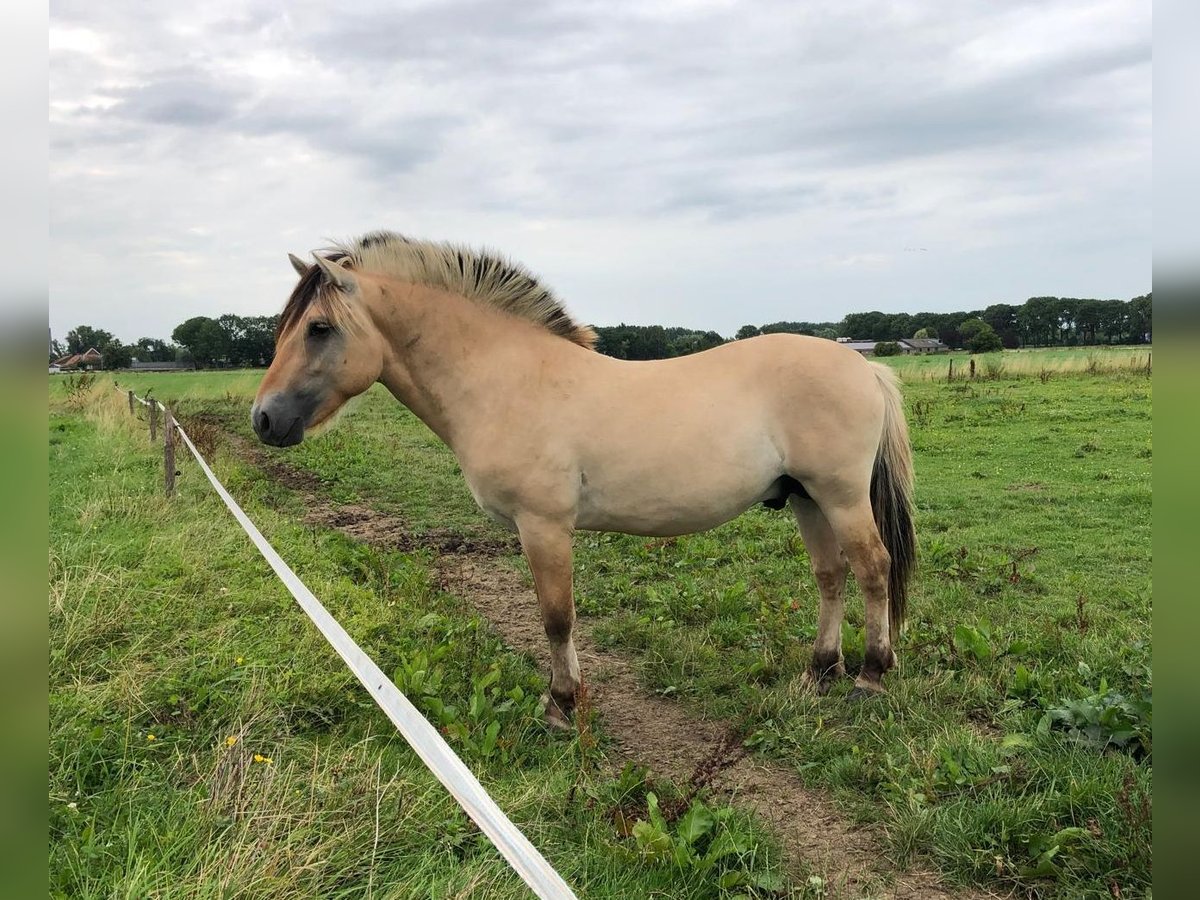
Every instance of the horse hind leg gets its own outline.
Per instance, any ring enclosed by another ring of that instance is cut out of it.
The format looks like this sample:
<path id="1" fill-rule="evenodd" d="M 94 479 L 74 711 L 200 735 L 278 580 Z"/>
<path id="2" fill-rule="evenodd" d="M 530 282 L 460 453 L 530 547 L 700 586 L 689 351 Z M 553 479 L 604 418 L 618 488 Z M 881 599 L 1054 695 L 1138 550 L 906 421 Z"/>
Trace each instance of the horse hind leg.
<path id="1" fill-rule="evenodd" d="M 820 592 L 820 606 L 817 634 L 811 663 L 801 680 L 820 694 L 825 694 L 845 671 L 841 646 L 841 626 L 844 608 L 844 593 L 848 564 L 834 533 L 820 508 L 812 499 L 793 494 L 789 501 L 803 541 L 809 554 L 812 571 Z"/>
<path id="2" fill-rule="evenodd" d="M 866 636 L 863 668 L 856 680 L 852 696 L 883 693 L 882 677 L 897 661 L 891 642 L 888 589 L 891 558 L 879 534 L 869 500 L 865 497 L 860 501 L 847 506 L 829 505 L 821 507 L 848 560 L 864 598 Z"/>
<path id="3" fill-rule="evenodd" d="M 572 637 L 575 614 L 572 586 L 572 529 L 558 523 L 525 519 L 517 522 L 522 547 L 532 572 L 544 627 L 551 649 L 551 678 L 549 692 L 543 699 L 546 723 L 555 728 L 569 728 L 580 680 L 580 669 Z"/>

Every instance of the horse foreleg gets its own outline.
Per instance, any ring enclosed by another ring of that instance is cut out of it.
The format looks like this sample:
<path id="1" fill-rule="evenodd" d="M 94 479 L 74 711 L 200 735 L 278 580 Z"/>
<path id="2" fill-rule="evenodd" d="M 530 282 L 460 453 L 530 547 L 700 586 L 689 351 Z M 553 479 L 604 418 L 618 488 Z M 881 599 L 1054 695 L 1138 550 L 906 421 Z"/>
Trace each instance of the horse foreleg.
<path id="1" fill-rule="evenodd" d="M 820 593 L 820 607 L 817 632 L 811 664 L 802 677 L 805 684 L 813 686 L 820 695 L 826 693 L 837 679 L 845 674 L 841 645 L 841 627 L 844 605 L 844 589 L 848 567 L 846 559 L 826 518 L 814 501 L 793 494 L 789 501 L 802 538 L 810 558 L 811 568 Z"/>
<path id="2" fill-rule="evenodd" d="M 887 670 L 895 665 L 896 658 L 890 641 L 888 590 L 888 580 L 891 561 L 890 556 L 879 535 L 869 503 L 865 502 L 850 507 L 825 509 L 825 514 L 848 560 L 864 598 L 866 633 L 864 663 L 852 695 L 883 693 L 882 678 Z"/>
<path id="3" fill-rule="evenodd" d="M 521 544 L 532 573 L 544 627 L 551 648 L 551 680 L 549 693 L 543 699 L 546 722 L 554 727 L 569 728 L 580 678 L 579 665 L 572 637 L 575 614 L 572 587 L 572 528 L 538 518 L 517 521 Z"/>

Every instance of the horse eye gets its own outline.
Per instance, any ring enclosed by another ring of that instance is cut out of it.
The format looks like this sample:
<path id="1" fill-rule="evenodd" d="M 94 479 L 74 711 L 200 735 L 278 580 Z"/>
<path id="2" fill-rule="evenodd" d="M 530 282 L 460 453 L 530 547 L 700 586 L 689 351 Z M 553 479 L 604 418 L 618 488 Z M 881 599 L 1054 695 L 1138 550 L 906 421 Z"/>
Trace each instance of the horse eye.
<path id="1" fill-rule="evenodd" d="M 312 321 L 308 327 L 308 335 L 311 337 L 323 337 L 329 334 L 331 330 L 331 326 L 327 322 L 319 321 Z"/>

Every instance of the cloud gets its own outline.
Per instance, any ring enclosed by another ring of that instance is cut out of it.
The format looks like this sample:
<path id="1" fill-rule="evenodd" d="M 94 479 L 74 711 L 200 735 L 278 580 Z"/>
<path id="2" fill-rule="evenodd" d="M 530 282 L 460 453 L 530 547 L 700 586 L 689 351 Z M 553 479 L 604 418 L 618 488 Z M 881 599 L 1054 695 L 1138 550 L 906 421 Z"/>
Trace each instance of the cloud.
<path id="1" fill-rule="evenodd" d="M 744 5 L 666 0 L 646 4 L 419 2 L 334 6 L 223 1 L 146 15 L 142 5 L 117 1 L 108 5 L 56 2 L 51 21 L 51 323 L 58 334 L 86 319 L 130 338 L 169 331 L 189 315 L 277 310 L 290 284 L 282 254 L 379 227 L 497 247 L 547 275 L 582 317 L 595 321 L 679 322 L 731 332 L 744 321 L 836 318 L 852 308 L 959 308 L 1042 293 L 1127 296 L 1149 289 L 1150 21 L 1143 3 L 930 4 Z"/>

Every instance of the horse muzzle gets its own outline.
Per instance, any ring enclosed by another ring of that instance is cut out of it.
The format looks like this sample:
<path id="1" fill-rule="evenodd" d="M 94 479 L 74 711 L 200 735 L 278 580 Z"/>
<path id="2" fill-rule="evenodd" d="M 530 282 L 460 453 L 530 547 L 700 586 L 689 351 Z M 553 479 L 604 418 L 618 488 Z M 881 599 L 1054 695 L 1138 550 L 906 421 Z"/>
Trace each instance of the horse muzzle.
<path id="1" fill-rule="evenodd" d="M 261 403 L 257 403 L 252 407 L 251 414 L 252 425 L 256 434 L 263 443 L 273 446 L 282 447 L 297 445 L 303 440 L 306 416 L 301 404 L 291 402 L 285 397 L 277 395 Z"/>

